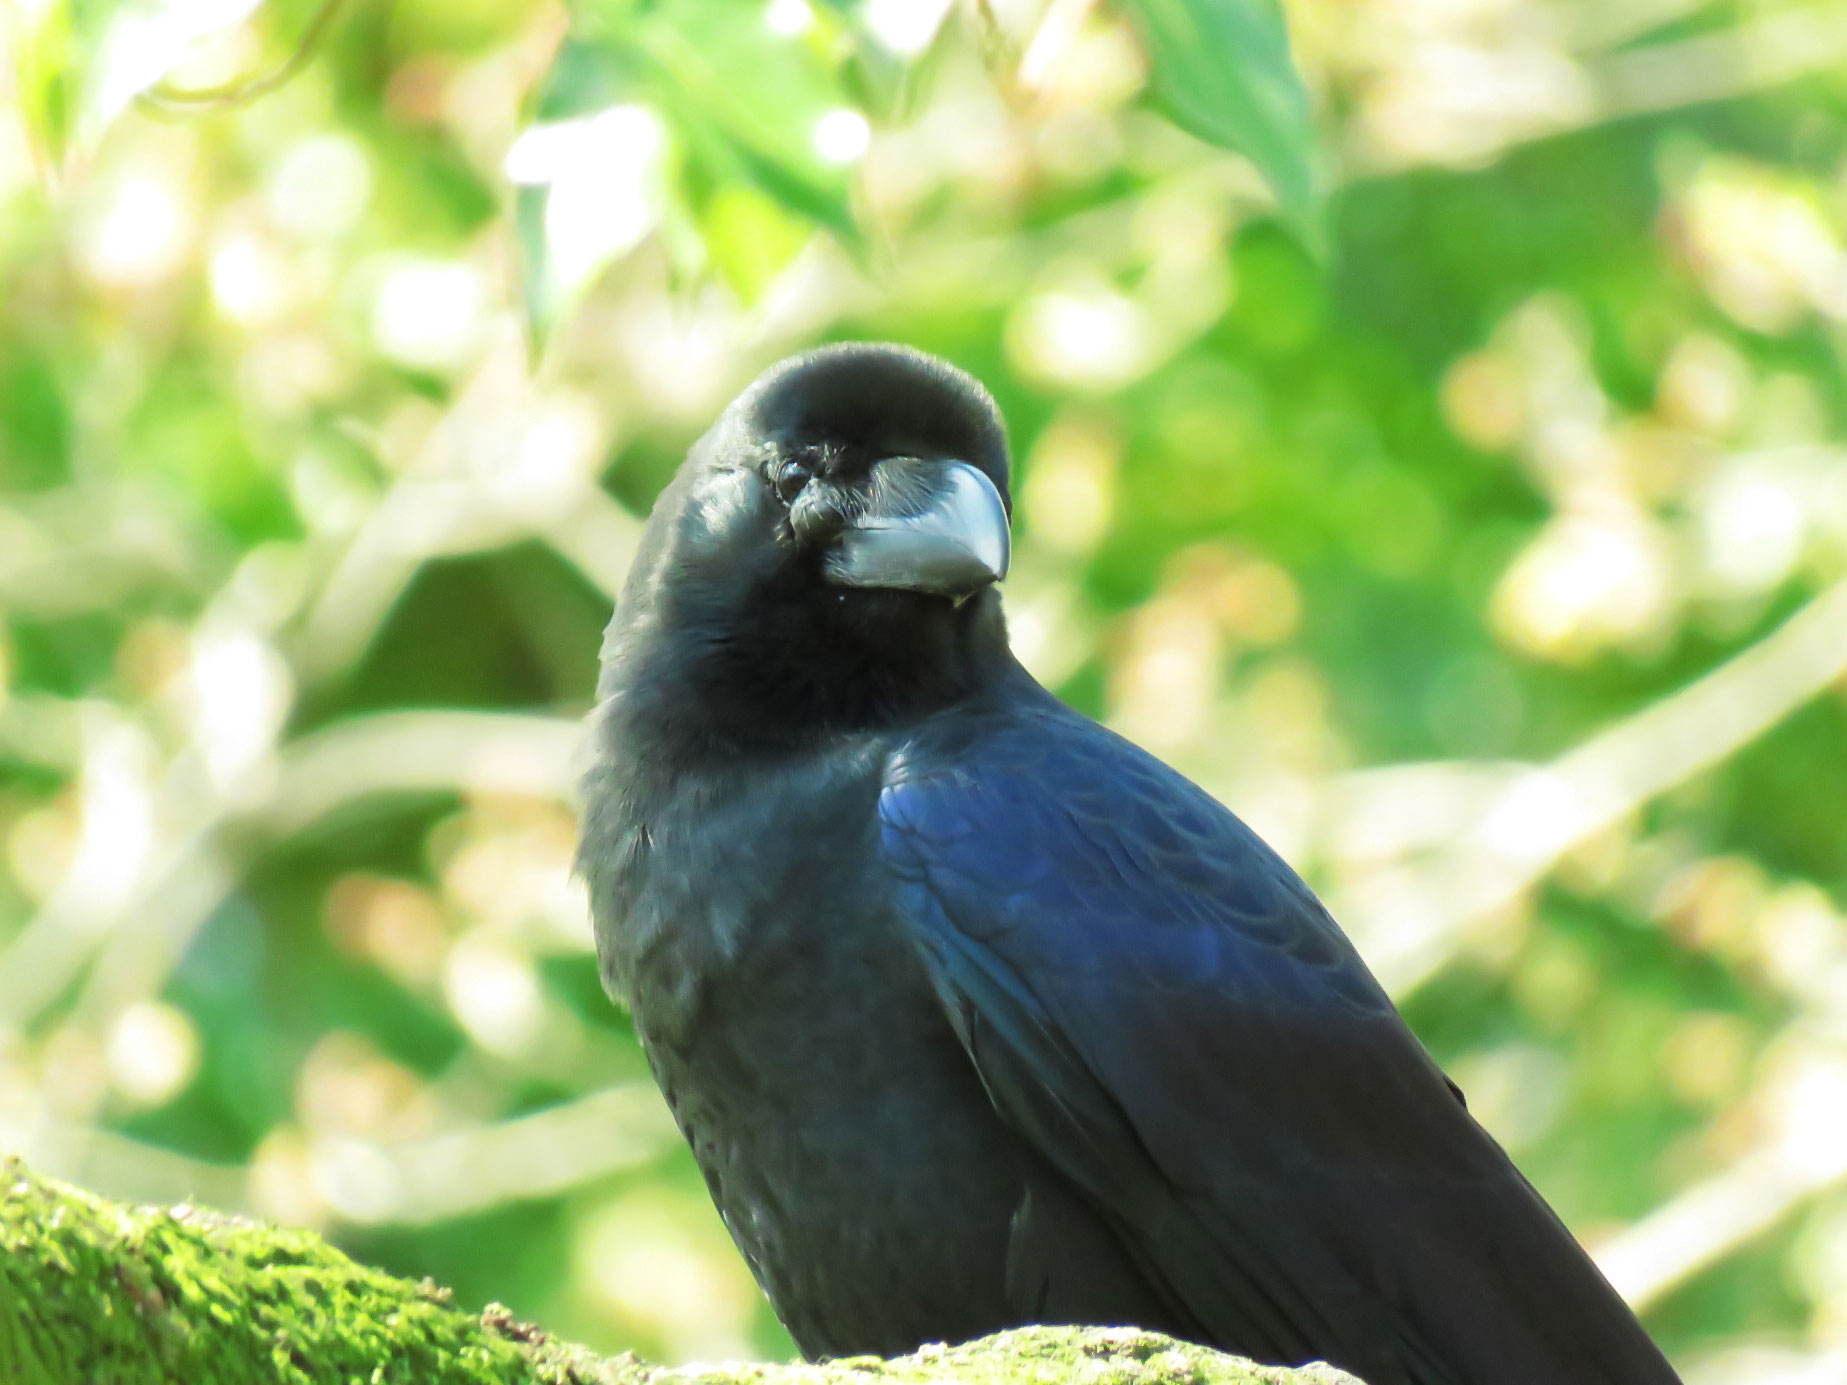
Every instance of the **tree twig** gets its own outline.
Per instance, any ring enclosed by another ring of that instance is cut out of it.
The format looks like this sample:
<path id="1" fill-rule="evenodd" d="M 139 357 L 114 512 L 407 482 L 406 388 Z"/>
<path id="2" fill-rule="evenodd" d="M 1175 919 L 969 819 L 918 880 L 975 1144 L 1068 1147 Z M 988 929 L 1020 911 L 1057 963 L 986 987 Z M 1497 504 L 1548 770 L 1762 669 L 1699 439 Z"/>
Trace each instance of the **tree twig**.
<path id="1" fill-rule="evenodd" d="M 187 116 L 229 108 L 255 100 L 279 88 L 295 76 L 312 58 L 323 42 L 346 0 L 322 0 L 290 55 L 271 71 L 205 88 L 176 88 L 164 79 L 140 94 L 138 99 L 145 107 L 163 114 Z"/>

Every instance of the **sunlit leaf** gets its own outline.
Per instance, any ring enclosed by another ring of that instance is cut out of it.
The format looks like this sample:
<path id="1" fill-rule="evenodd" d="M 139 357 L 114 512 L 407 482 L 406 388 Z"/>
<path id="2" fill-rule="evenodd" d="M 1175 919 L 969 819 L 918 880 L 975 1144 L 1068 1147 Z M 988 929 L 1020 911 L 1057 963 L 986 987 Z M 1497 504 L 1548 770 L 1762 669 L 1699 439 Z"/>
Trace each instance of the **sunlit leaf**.
<path id="1" fill-rule="evenodd" d="M 1120 0 L 1145 43 L 1155 98 L 1166 116 L 1195 136 L 1248 157 L 1268 181 L 1289 221 L 1317 248 L 1322 244 L 1321 189 L 1316 163 L 1314 128 L 1309 99 L 1291 57 L 1286 23 L 1276 0 Z"/>
<path id="2" fill-rule="evenodd" d="M 41 163 L 52 168 L 61 162 L 70 137 L 76 106 L 77 65 L 82 49 L 75 30 L 75 5 L 69 0 L 54 0 L 35 10 L 13 5 L 11 16 L 16 100 L 24 129 Z"/>
<path id="3" fill-rule="evenodd" d="M 851 246 L 859 239 L 850 201 L 851 166 L 868 127 L 842 86 L 838 18 L 814 11 L 797 31 L 778 30 L 756 8 L 744 13 L 725 0 L 674 0 L 646 7 L 606 1 L 579 6 L 574 38 L 562 47 L 538 103 L 539 122 L 517 144 L 508 171 L 519 184 L 518 229 L 525 259 L 528 320 L 541 335 L 560 319 L 593 278 L 636 242 L 642 219 L 652 228 L 666 212 L 662 161 L 640 169 L 639 124 L 618 112 L 644 108 L 665 122 L 660 134 L 684 173 L 675 200 L 687 217 L 705 227 L 732 227 L 729 247 L 706 244 L 703 259 L 747 298 L 762 290 L 767 266 L 784 264 L 799 248 L 802 226 L 823 226 Z M 580 150 L 556 170 L 517 167 L 542 141 L 578 138 Z M 768 239 L 749 249 L 735 239 L 745 189 L 761 199 L 750 214 Z M 598 122 L 629 122 L 595 139 Z"/>
<path id="4" fill-rule="evenodd" d="M 639 237 L 612 237 L 608 205 L 596 206 L 599 195 L 606 203 L 612 194 L 634 197 L 643 193 L 638 176 L 616 190 L 610 185 L 610 154 L 620 163 L 625 150 L 598 139 L 597 118 L 635 96 L 638 84 L 635 61 L 617 44 L 569 41 L 561 46 L 536 102 L 536 119 L 510 150 L 506 171 L 516 186 L 515 218 L 523 265 L 522 282 L 529 326 L 539 337 L 560 319 L 591 279 L 611 262 L 622 247 Z"/>
<path id="5" fill-rule="evenodd" d="M 16 33 L 14 47 L 19 104 L 28 136 L 43 165 L 52 170 L 96 145 L 111 123 L 140 95 L 178 66 L 201 38 L 241 22 L 259 7 L 263 0 L 127 0 L 50 0 L 41 6 L 13 6 Z"/>
<path id="6" fill-rule="evenodd" d="M 711 200 L 701 227 L 713 266 L 745 303 L 754 303 L 810 240 L 808 227 L 771 198 L 748 186 L 733 185 L 720 189 Z"/>

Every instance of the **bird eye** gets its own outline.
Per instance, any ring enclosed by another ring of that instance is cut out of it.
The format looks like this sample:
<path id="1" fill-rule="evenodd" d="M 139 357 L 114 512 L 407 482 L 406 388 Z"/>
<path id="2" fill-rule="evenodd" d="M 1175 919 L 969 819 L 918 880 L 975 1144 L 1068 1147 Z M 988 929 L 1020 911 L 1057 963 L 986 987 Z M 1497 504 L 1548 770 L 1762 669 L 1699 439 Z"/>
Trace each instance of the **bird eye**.
<path id="1" fill-rule="evenodd" d="M 801 457 L 794 457 L 785 461 L 776 472 L 773 482 L 773 487 L 780 501 L 786 505 L 790 504 L 813 477 L 814 469 L 810 461 Z"/>

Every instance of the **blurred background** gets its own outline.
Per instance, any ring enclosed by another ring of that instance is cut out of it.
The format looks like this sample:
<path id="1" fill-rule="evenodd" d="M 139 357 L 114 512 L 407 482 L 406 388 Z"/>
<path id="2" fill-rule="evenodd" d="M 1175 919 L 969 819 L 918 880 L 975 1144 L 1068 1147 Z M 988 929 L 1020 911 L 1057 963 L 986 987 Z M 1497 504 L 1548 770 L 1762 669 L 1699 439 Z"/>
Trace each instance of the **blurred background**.
<path id="1" fill-rule="evenodd" d="M 1847 1376 L 1847 7 L 1825 0 L 1300 0 L 1287 13 L 1315 137 L 1261 4 L 1228 68 L 1270 94 L 1223 131 L 1188 101 L 1212 52 L 1128 23 L 1163 6 L 1032 0 L 660 0 L 652 4 L 479 0 L 11 0 L 0 141 L 0 1147 L 112 1196 L 206 1203 L 321 1229 L 355 1255 L 594 1344 L 664 1359 L 792 1352 L 732 1249 L 596 971 L 572 854 L 572 790 L 600 632 L 653 494 L 723 403 L 768 362 L 828 338 L 896 338 L 948 356 L 988 382 L 1009 418 L 1018 472 L 1018 554 L 1007 597 L 1017 648 L 1046 683 L 1195 776 L 1272 840 L 1320 889 L 1481 1117 L 1587 1243 L 1693 1382 L 1837 1382 Z"/>

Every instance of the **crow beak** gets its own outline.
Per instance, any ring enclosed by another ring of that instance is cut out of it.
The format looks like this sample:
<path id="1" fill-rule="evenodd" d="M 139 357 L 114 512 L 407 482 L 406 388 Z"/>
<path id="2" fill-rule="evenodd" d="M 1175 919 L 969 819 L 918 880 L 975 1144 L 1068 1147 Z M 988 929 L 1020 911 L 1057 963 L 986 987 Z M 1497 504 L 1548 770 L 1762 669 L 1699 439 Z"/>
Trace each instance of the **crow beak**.
<path id="1" fill-rule="evenodd" d="M 911 590 L 962 600 L 1007 575 L 1010 553 L 1008 514 L 997 488 L 985 473 L 964 461 L 922 462 L 906 458 L 878 463 L 869 507 L 845 528 L 825 561 L 828 579 L 838 585 Z"/>

